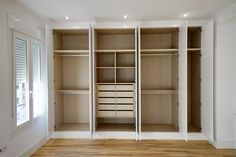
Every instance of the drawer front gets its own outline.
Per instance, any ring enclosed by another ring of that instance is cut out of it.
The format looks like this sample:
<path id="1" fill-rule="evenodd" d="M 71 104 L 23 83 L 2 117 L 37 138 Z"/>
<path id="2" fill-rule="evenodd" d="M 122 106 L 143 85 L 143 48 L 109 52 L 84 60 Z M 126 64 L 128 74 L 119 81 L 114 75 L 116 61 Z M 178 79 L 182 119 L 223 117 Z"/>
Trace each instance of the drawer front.
<path id="1" fill-rule="evenodd" d="M 98 115 L 96 116 L 101 117 L 115 117 L 115 111 L 98 111 Z"/>
<path id="2" fill-rule="evenodd" d="M 116 98 L 116 103 L 132 103 L 133 105 L 133 98 Z"/>
<path id="3" fill-rule="evenodd" d="M 116 93 L 114 92 L 98 92 L 98 97 L 115 97 Z"/>
<path id="4" fill-rule="evenodd" d="M 116 110 L 133 110 L 134 109 L 133 105 L 116 105 Z"/>
<path id="5" fill-rule="evenodd" d="M 125 118 L 133 118 L 134 116 L 134 112 L 132 111 L 116 111 L 116 117 Z"/>
<path id="6" fill-rule="evenodd" d="M 113 91 L 114 91 L 116 87 L 114 86 L 116 85 L 98 85 L 98 90 L 101 91 L 110 91 L 108 90 Z"/>
<path id="7" fill-rule="evenodd" d="M 115 110 L 116 106 L 115 108 L 115 105 L 98 105 L 98 110 Z"/>
<path id="8" fill-rule="evenodd" d="M 98 98 L 98 103 L 115 103 L 115 98 Z"/>
<path id="9" fill-rule="evenodd" d="M 133 87 L 134 89 L 133 85 L 116 85 L 116 90 L 129 91 L 133 91 Z"/>
<path id="10" fill-rule="evenodd" d="M 133 97 L 133 92 L 116 92 L 116 97 Z"/>

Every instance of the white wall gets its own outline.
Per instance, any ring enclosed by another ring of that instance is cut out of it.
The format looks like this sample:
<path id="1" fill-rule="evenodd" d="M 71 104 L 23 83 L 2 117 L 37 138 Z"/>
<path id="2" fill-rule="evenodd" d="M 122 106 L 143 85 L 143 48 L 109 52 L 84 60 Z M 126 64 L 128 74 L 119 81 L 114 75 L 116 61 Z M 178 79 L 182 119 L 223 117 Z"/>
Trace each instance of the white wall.
<path id="1" fill-rule="evenodd" d="M 236 148 L 236 116 L 233 114 L 236 114 L 236 3 L 221 12 L 216 16 L 216 38 L 215 45 L 216 43 L 215 56 L 215 125 L 216 131 L 215 129 L 216 146 L 219 148 Z"/>
<path id="2" fill-rule="evenodd" d="M 47 136 L 47 119 L 46 112 L 44 112 L 43 116 L 39 119 L 26 128 L 20 130 L 16 132 L 13 132 L 12 113 L 12 56 L 11 51 L 8 51 L 8 46 L 10 43 L 8 40 L 8 27 L 7 29 L 8 21 L 7 14 L 11 14 L 21 19 L 21 23 L 27 24 L 33 28 L 36 27 L 44 31 L 45 25 L 45 20 L 27 10 L 17 3 L 13 1 L 9 0 L 1 0 L 0 3 L 0 56 L 0 109 L 0 146 L 7 146 L 6 152 L 0 154 L 0 157 L 15 157 L 20 155 L 33 146 L 38 143 L 43 142 L 42 140 L 45 140 Z M 46 110 L 47 99 L 44 95 L 43 102 L 43 106 Z M 44 54 L 43 59 L 44 64 L 43 71 L 46 67 L 46 59 Z M 43 72 L 43 81 L 46 82 L 46 76 Z M 44 84 L 44 89 L 46 88 L 47 84 Z"/>

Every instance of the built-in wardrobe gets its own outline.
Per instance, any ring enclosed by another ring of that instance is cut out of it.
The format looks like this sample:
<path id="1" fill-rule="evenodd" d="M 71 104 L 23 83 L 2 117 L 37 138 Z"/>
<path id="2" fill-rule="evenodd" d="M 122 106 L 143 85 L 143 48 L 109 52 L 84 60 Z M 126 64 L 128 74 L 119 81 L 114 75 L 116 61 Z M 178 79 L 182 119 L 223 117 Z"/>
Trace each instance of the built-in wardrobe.
<path id="1" fill-rule="evenodd" d="M 184 21 L 177 23 L 165 24 L 144 24 L 128 26 L 116 26 L 116 23 L 113 27 L 99 25 L 76 28 L 67 28 L 60 26 L 52 29 L 53 50 L 52 50 L 53 74 L 49 74 L 53 79 L 53 110 L 48 112 L 55 117 L 50 119 L 49 125 L 54 125 L 51 138 L 59 138 L 63 137 L 76 138 L 119 138 L 144 139 L 213 139 L 213 59 L 214 55 L 213 50 L 214 23 L 211 21 L 199 24 L 191 24 Z"/>

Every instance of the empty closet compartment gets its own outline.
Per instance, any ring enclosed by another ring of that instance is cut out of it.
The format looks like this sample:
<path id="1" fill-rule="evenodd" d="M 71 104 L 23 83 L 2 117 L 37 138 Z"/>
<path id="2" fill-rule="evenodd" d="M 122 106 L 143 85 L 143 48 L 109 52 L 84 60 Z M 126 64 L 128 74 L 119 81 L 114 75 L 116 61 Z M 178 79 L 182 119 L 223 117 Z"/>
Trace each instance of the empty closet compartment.
<path id="1" fill-rule="evenodd" d="M 94 75 L 96 82 L 96 93 L 95 98 L 96 104 L 95 108 L 96 116 L 95 114 L 96 131 L 135 131 L 135 100 L 134 102 L 135 94 L 135 72 L 136 66 L 135 57 L 136 53 L 135 40 L 135 29 L 94 29 L 94 59 L 96 67 L 94 71 L 96 75 Z"/>
<path id="2" fill-rule="evenodd" d="M 54 48 L 54 81 L 55 121 L 55 131 L 89 131 L 89 45 L 88 30 L 86 29 L 84 30 L 54 30 L 53 34 Z"/>
<path id="3" fill-rule="evenodd" d="M 142 28 L 140 32 L 141 32 L 141 40 L 140 44 L 141 50 L 140 52 L 141 76 L 141 128 L 143 132 L 173 132 L 178 131 L 178 29 L 176 28 Z"/>
<path id="4" fill-rule="evenodd" d="M 188 110 L 188 132 L 201 132 L 201 44 L 200 46 L 201 40 L 201 28 L 199 27 L 192 27 L 188 28 L 188 54 L 187 58 L 188 62 L 188 82 Z"/>

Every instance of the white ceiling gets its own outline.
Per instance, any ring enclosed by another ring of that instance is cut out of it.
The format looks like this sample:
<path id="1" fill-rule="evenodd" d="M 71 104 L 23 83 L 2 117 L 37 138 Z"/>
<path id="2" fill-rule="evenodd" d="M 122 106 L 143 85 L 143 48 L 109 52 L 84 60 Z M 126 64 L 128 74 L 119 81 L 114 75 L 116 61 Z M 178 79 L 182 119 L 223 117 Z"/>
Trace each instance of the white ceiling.
<path id="1" fill-rule="evenodd" d="M 183 13 L 188 13 L 190 19 L 205 19 L 210 17 L 231 4 L 236 1 L 236 0 L 14 0 L 20 2 L 25 6 L 39 14 L 50 19 L 55 22 L 60 22 L 65 21 L 64 17 L 69 15 L 70 19 L 69 20 L 74 22 L 77 21 L 139 21 L 162 20 L 168 20 L 179 19 L 183 18 Z M 125 13 L 128 17 L 127 19 L 122 19 Z"/>

